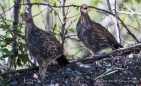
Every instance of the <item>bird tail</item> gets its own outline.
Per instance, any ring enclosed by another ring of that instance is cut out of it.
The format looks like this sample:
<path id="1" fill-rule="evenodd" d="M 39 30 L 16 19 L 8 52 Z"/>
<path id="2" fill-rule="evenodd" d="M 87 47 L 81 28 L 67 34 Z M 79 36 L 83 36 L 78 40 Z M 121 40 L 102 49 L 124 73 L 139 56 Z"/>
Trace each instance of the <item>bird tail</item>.
<path id="1" fill-rule="evenodd" d="M 120 48 L 122 48 L 124 47 L 120 44 L 118 43 L 113 46 L 117 49 Z"/>
<path id="2" fill-rule="evenodd" d="M 68 64 L 69 63 L 65 55 L 63 53 L 63 55 L 56 59 L 59 64 L 60 65 L 64 65 L 64 66 Z"/>

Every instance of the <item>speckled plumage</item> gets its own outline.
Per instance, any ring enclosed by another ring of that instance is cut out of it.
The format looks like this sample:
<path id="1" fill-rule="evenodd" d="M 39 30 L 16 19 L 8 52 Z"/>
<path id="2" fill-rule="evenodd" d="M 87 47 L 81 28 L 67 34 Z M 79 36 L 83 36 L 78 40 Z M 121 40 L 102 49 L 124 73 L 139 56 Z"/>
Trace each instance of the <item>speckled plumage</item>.
<path id="1" fill-rule="evenodd" d="M 62 65 L 64 65 L 68 64 L 68 62 L 66 58 L 63 54 L 63 50 L 61 45 L 59 41 L 50 33 L 42 30 L 37 27 L 34 23 L 32 17 L 29 13 L 25 12 L 21 14 L 22 19 L 26 22 L 25 33 L 25 42 L 28 49 L 30 53 L 37 61 L 39 65 L 39 73 L 42 75 L 44 75 L 46 71 L 48 64 L 52 61 L 56 59 L 57 59 L 58 63 Z M 44 65 L 44 68 L 42 72 L 42 69 L 42 65 Z"/>
<path id="2" fill-rule="evenodd" d="M 77 24 L 76 28 L 78 37 L 87 48 L 94 53 L 95 53 L 101 49 L 109 47 L 113 47 L 117 49 L 117 48 L 124 47 L 118 43 L 114 37 L 105 27 L 100 24 L 95 22 L 96 21 L 91 20 L 88 14 L 87 7 L 87 5 L 86 4 L 82 4 L 80 9 L 81 13 L 81 15 Z"/>

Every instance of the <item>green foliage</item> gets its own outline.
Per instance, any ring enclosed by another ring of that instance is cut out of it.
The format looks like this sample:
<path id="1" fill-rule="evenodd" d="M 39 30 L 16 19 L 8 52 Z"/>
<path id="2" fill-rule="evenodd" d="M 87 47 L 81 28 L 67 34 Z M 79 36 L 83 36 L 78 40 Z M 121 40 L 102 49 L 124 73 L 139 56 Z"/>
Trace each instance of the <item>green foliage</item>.
<path id="1" fill-rule="evenodd" d="M 7 46 L 5 41 L 1 41 L 0 44 L 1 47 L 6 47 Z"/>
<path id="2" fill-rule="evenodd" d="M 97 6 L 99 2 L 99 0 L 93 0 L 92 3 L 93 6 Z"/>
<path id="3" fill-rule="evenodd" d="M 130 0 L 123 0 L 124 3 L 128 2 Z"/>
<path id="4" fill-rule="evenodd" d="M 39 4 L 40 0 L 31 0 L 32 3 L 37 3 L 38 2 Z"/>
<path id="5" fill-rule="evenodd" d="M 23 55 L 24 54 L 18 54 L 18 58 L 25 64 L 26 64 L 27 60 Z M 24 55 L 27 57 L 29 55 Z"/>
<path id="6" fill-rule="evenodd" d="M 57 6 L 55 1 L 53 4 L 54 8 L 55 7 Z"/>
<path id="7" fill-rule="evenodd" d="M 14 55 L 13 52 L 10 51 L 6 48 L 2 48 L 1 47 L 0 52 L 3 52 L 5 54 L 1 57 L 4 58 L 5 58 L 9 56 Z"/>
<path id="8" fill-rule="evenodd" d="M 54 10 L 54 15 L 57 16 L 59 14 L 55 11 Z"/>
<path id="9" fill-rule="evenodd" d="M 107 70 L 107 71 L 100 75 L 101 76 L 96 77 L 96 79 L 109 75 L 118 71 L 119 70 L 124 70 L 121 68 L 114 68 L 114 66 L 112 66 L 112 67 Z"/>
<path id="10" fill-rule="evenodd" d="M 141 0 L 134 0 L 138 3 L 140 3 Z"/>
<path id="11" fill-rule="evenodd" d="M 76 32 L 74 28 L 67 30 L 71 33 L 75 33 Z"/>
<path id="12" fill-rule="evenodd" d="M 14 55 L 14 53 L 8 49 L 9 47 L 8 46 L 12 47 L 12 42 L 14 41 L 13 37 L 12 37 L 10 32 L 7 30 L 12 28 L 10 24 L 9 24 L 7 20 L 6 22 L 8 25 L 8 29 L 7 27 L 1 19 L 0 20 L 0 27 L 3 32 L 5 32 L 5 34 L 0 34 L 0 42 L 1 40 L 0 45 L 0 52 L 3 53 L 1 57 L 0 55 L 0 60 L 4 60 L 3 59 L 8 57 L 12 55 L 13 57 Z M 23 51 L 27 51 L 27 49 L 22 38 L 20 37 L 18 35 L 16 40 L 20 46 Z M 17 56 L 18 58 L 14 57 L 17 58 L 13 60 L 15 60 L 19 58 L 20 60 L 24 63 L 22 64 L 26 64 L 27 60 L 20 51 L 21 50 L 17 47 L 14 49 L 18 50 L 19 54 Z M 14 27 L 18 29 L 11 30 L 13 34 L 14 32 L 15 36 L 16 34 L 23 35 L 23 33 L 21 29 L 21 25 L 18 25 Z M 13 64 L 12 65 L 13 67 Z"/>
<path id="13" fill-rule="evenodd" d="M 0 78 L 0 86 L 10 86 L 10 84 L 8 84 L 4 81 L 3 81 L 1 77 Z"/>
<path id="14" fill-rule="evenodd" d="M 127 15 L 123 14 L 121 16 L 120 14 L 120 18 L 123 22 L 124 21 L 126 16 Z"/>

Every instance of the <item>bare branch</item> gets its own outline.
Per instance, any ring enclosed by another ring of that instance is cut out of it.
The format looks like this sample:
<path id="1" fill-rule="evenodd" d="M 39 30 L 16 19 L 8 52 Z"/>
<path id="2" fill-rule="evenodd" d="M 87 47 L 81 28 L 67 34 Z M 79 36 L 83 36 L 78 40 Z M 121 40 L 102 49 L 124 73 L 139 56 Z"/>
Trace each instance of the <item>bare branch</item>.
<path id="1" fill-rule="evenodd" d="M 69 62 L 82 62 L 87 60 L 91 60 L 95 61 L 100 60 L 104 58 L 109 58 L 109 55 L 113 55 L 120 52 L 128 50 L 129 51 L 130 50 L 134 52 L 135 49 L 137 48 L 141 48 L 141 43 L 137 43 L 139 44 L 136 44 L 132 46 L 126 48 L 122 48 L 114 50 L 106 54 L 98 56 L 94 56 L 90 58 L 80 59 L 79 59 L 72 61 Z"/>
<path id="2" fill-rule="evenodd" d="M 65 36 L 65 27 L 66 19 L 65 8 L 63 7 L 61 8 L 62 14 L 62 20 L 61 33 L 61 40 L 62 48 L 64 49 Z M 61 6 L 65 6 L 65 4 L 66 0 L 62 0 L 61 2 Z"/>
<path id="3" fill-rule="evenodd" d="M 115 1 L 115 13 L 116 17 L 115 15 L 116 20 L 117 30 L 117 38 L 119 43 L 121 44 L 121 41 L 120 32 L 121 29 L 119 23 L 117 16 L 118 17 L 116 9 L 116 0 Z"/>

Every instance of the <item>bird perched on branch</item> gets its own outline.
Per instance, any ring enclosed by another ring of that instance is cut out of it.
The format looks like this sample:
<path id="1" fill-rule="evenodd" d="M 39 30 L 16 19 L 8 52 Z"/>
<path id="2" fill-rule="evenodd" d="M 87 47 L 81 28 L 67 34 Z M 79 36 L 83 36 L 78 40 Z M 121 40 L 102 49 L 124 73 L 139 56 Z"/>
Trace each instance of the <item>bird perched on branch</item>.
<path id="1" fill-rule="evenodd" d="M 82 42 L 85 46 L 86 47 L 91 51 L 93 52 L 91 53 L 95 53 L 102 49 L 109 47 L 114 47 L 115 49 L 124 47 L 118 43 L 114 37 L 105 27 L 100 24 L 95 22 L 96 21 L 91 20 L 88 14 L 88 8 L 86 4 L 82 4 L 80 8 L 81 14 L 80 18 L 79 18 L 76 28 L 78 37 Z"/>
<path id="2" fill-rule="evenodd" d="M 24 20 L 26 24 L 25 29 L 25 42 L 28 49 L 30 53 L 37 61 L 39 65 L 39 74 L 42 75 L 40 76 L 45 75 L 46 70 L 50 62 L 51 62 L 56 59 L 57 59 L 57 61 L 60 65 L 64 65 L 68 64 L 68 61 L 63 53 L 63 51 L 62 47 L 60 43 L 53 35 L 48 32 L 44 31 L 40 29 L 34 24 L 33 19 L 31 14 L 27 12 L 24 12 L 20 15 L 23 20 Z M 44 65 L 43 71 L 42 69 L 42 65 Z"/>

